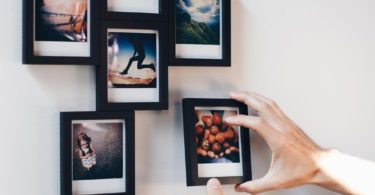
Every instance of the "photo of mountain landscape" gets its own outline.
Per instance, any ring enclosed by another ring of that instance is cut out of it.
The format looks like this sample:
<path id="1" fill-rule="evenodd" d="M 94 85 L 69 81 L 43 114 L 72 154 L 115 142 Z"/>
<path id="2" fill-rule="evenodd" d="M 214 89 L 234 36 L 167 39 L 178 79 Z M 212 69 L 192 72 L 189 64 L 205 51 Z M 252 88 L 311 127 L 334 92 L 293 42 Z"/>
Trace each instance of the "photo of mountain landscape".
<path id="1" fill-rule="evenodd" d="M 220 0 L 176 0 L 176 44 L 189 44 L 212 45 L 220 45 L 220 38 L 221 34 L 220 30 L 221 25 L 220 6 Z"/>

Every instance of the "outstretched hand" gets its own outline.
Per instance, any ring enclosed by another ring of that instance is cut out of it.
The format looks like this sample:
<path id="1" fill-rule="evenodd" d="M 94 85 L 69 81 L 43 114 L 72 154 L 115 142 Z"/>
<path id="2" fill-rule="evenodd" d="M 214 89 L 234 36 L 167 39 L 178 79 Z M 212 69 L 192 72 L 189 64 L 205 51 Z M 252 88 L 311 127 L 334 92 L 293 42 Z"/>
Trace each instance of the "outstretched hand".
<path id="1" fill-rule="evenodd" d="M 300 185 L 314 182 L 314 177 L 318 174 L 318 169 L 315 162 L 322 149 L 317 145 L 292 121 L 285 115 L 275 102 L 257 94 L 253 93 L 231 93 L 231 98 L 238 101 L 246 104 L 257 112 L 258 116 L 239 115 L 224 119 L 227 123 L 246 127 L 251 129 L 258 133 L 266 142 L 272 151 L 272 161 L 268 172 L 263 178 L 246 182 L 236 186 L 236 192 L 245 192 L 255 194 L 271 190 L 283 188 L 290 188 Z"/>
<path id="2" fill-rule="evenodd" d="M 306 184 L 313 184 L 344 194 L 375 194 L 372 181 L 375 181 L 375 163 L 348 155 L 342 153 L 336 150 L 324 150 L 314 143 L 294 122 L 290 120 L 276 104 L 276 103 L 264 97 L 254 93 L 231 93 L 231 98 L 238 101 L 246 104 L 257 112 L 259 116 L 238 115 L 224 119 L 226 123 L 233 125 L 237 125 L 246 127 L 255 131 L 266 141 L 272 152 L 272 161 L 269 169 L 265 176 L 259 179 L 240 184 L 235 187 L 236 192 L 246 192 L 252 194 L 256 194 L 272 190 L 290 188 Z M 224 195 L 220 183 L 217 179 L 210 179 L 207 185 L 208 195 Z"/>

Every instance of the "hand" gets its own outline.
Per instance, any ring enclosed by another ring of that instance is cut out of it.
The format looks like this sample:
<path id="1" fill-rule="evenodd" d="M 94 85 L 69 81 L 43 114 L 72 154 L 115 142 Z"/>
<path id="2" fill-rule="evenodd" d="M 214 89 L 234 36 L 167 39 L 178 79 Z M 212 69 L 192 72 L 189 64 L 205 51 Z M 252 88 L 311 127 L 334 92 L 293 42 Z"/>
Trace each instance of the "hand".
<path id="1" fill-rule="evenodd" d="M 224 193 L 222 189 L 222 187 L 219 180 L 217 179 L 210 179 L 207 183 L 207 195 L 224 195 Z"/>
<path id="2" fill-rule="evenodd" d="M 315 161 L 323 150 L 317 145 L 292 121 L 286 116 L 276 103 L 266 98 L 254 93 L 231 93 L 231 98 L 246 104 L 257 112 L 259 116 L 251 116 L 239 115 L 224 119 L 228 124 L 243 126 L 251 129 L 258 133 L 265 140 L 272 152 L 272 161 L 268 173 L 261 179 L 250 181 L 244 183 L 236 186 L 236 192 L 245 192 L 255 194 L 275 189 L 288 188 L 310 183 L 314 183 L 314 178 L 316 178 L 319 171 Z"/>

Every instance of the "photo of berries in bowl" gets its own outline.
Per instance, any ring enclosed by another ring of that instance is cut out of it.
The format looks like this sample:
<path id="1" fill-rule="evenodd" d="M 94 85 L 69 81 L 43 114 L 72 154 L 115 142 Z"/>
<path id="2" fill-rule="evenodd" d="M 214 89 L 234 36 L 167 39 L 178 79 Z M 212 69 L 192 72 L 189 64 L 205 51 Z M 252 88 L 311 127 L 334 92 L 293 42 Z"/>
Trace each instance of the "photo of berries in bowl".
<path id="1" fill-rule="evenodd" d="M 240 162 L 240 137 L 238 127 L 232 126 L 224 122 L 224 118 L 227 117 L 237 115 L 237 110 L 226 110 L 222 109 L 212 110 L 207 110 L 196 108 L 195 110 L 196 116 L 195 133 L 195 137 L 196 151 L 198 163 L 236 163 Z"/>

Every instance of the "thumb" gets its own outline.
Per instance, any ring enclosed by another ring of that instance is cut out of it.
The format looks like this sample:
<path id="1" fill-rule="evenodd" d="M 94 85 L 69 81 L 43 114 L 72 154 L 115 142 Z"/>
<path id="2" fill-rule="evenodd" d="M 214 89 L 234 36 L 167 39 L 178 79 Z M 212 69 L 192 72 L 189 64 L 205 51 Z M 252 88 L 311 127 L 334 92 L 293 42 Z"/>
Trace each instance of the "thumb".
<path id="1" fill-rule="evenodd" d="M 219 180 L 215 178 L 211 179 L 207 182 L 207 195 L 224 195 L 224 193 L 221 185 Z"/>
<path id="2" fill-rule="evenodd" d="M 238 192 L 246 192 L 252 194 L 256 194 L 272 190 L 277 188 L 277 183 L 267 180 L 264 176 L 263 178 L 256 180 L 249 181 L 238 185 L 234 189 Z"/>

